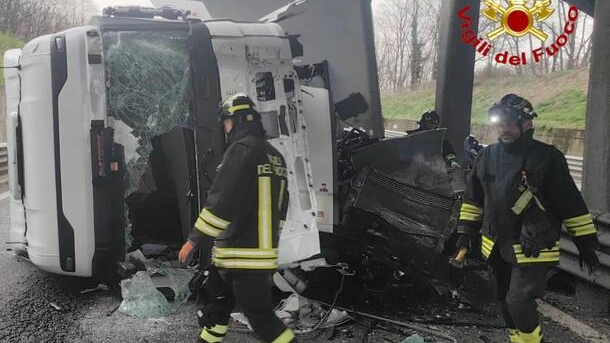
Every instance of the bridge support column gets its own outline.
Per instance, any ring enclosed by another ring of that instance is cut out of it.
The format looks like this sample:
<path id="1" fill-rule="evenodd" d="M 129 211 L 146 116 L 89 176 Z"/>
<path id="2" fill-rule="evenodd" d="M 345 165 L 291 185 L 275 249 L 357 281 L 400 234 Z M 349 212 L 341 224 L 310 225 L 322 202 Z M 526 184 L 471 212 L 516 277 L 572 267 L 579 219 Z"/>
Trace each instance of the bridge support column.
<path id="1" fill-rule="evenodd" d="M 441 116 L 442 125 L 448 128 L 447 139 L 451 142 L 459 157 L 463 157 L 463 140 L 470 132 L 472 101 L 475 58 L 475 49 L 463 43 L 461 39 L 463 29 L 461 28 L 462 20 L 458 17 L 458 13 L 467 6 L 471 7 L 466 13 L 472 20 L 471 27 L 477 35 L 480 12 L 480 0 L 447 0 L 443 2 L 441 14 L 441 32 L 436 95 L 436 108 Z"/>
<path id="2" fill-rule="evenodd" d="M 592 212 L 610 213 L 610 84 L 610 46 L 607 41 L 610 36 L 610 0 L 597 0 L 595 6 L 595 14 L 593 40 L 593 48 L 591 60 L 586 123 L 583 187 L 583 192 L 586 201 Z"/>

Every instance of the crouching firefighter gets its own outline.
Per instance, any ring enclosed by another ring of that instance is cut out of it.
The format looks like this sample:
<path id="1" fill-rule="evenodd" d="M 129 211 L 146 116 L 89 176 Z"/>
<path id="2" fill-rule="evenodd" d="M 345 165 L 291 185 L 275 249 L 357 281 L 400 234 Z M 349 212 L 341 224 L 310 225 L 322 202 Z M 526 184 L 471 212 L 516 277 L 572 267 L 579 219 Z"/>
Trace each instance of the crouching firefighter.
<path id="1" fill-rule="evenodd" d="M 294 334 L 274 315 L 271 288 L 271 275 L 277 269 L 278 245 L 280 231 L 286 216 L 288 201 L 286 164 L 281 154 L 266 141 L 260 115 L 255 109 L 252 101 L 246 94 L 237 94 L 221 102 L 220 119 L 223 123 L 228 143 L 221 165 L 210 189 L 204 206 L 187 241 L 180 251 L 179 259 L 184 264 L 195 249 L 202 249 L 205 256 L 211 247 L 211 262 L 205 273 L 206 277 L 199 294 L 203 296 L 204 304 L 197 314 L 199 323 L 202 329 L 198 341 L 212 343 L 221 342 L 227 333 L 230 314 L 236 303 L 243 310 L 256 334 L 265 342 L 282 343 L 296 342 Z"/>
<path id="2" fill-rule="evenodd" d="M 585 263 L 591 273 L 600 265 L 596 252 L 599 247 L 597 233 L 586 205 L 571 176 L 564 156 L 558 149 L 533 139 L 533 118 L 538 117 L 530 102 L 519 96 L 509 93 L 489 109 L 490 120 L 494 123 L 499 137 L 499 142 L 486 147 L 481 151 L 470 174 L 458 225 L 458 251 L 470 250 L 476 234 L 481 233 L 481 253 L 488 262 L 496 288 L 496 295 L 509 332 L 510 342 L 537 343 L 544 342 L 535 300 L 543 295 L 547 272 L 559 262 L 560 251 L 559 240 L 563 223 L 579 250 L 581 265 Z"/>

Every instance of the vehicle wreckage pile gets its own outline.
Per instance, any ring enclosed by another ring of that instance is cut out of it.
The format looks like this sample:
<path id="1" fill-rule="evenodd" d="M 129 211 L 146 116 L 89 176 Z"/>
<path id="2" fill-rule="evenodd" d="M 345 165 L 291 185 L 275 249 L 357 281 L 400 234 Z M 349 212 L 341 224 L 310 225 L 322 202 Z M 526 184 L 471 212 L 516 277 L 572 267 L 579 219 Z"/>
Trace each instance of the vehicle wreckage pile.
<path id="1" fill-rule="evenodd" d="M 281 270 L 274 277 L 275 285 L 284 292 L 278 299 L 293 294 L 279 302 L 277 315 L 298 332 L 307 332 L 321 328 L 339 325 L 349 320 L 354 313 L 374 319 L 393 321 L 388 318 L 423 322 L 451 316 L 446 311 L 438 308 L 438 303 L 455 308 L 468 306 L 456 292 L 461 275 L 447 264 L 452 251 L 452 239 L 458 216 L 464 176 L 462 172 L 448 170 L 441 156 L 441 144 L 444 134 L 443 130 L 425 132 L 387 140 L 371 139 L 364 131 L 353 129 L 345 132 L 337 144 L 341 224 L 333 234 L 320 233 L 323 254 Z M 122 281 L 123 300 L 119 311 L 137 317 L 155 317 L 167 315 L 187 299 L 188 282 L 195 270 L 171 268 L 172 250 L 168 249 L 161 253 L 148 246 L 148 257 L 162 257 L 160 262 L 147 258 L 138 250 L 129 254 L 130 260 L 121 264 L 123 277 L 133 277 Z M 393 322 L 424 334 L 452 341 L 438 333 L 406 322 Z M 234 320 L 248 325 L 242 316 L 235 314 Z M 428 303 L 433 298 L 436 305 Z"/>

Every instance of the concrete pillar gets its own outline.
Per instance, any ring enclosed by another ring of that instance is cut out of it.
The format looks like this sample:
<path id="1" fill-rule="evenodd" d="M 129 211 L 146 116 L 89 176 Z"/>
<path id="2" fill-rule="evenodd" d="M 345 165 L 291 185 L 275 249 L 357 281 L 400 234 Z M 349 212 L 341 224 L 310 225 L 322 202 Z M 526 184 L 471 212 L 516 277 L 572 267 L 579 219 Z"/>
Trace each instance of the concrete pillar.
<path id="1" fill-rule="evenodd" d="M 447 138 L 451 142 L 459 157 L 463 157 L 463 141 L 470 131 L 475 55 L 475 49 L 463 43 L 461 39 L 462 31 L 461 27 L 462 22 L 458 17 L 458 13 L 466 6 L 471 6 L 467 13 L 472 19 L 472 27 L 477 33 L 480 13 L 480 0 L 445 0 L 443 4 L 441 16 L 441 30 L 440 49 L 436 95 L 436 108 L 441 116 L 442 125 L 448 128 Z"/>
<path id="2" fill-rule="evenodd" d="M 595 6 L 595 14 L 593 40 L 593 48 L 591 60 L 586 123 L 583 186 L 583 192 L 586 201 L 591 211 L 596 212 L 610 213 L 610 134 L 610 89 L 610 44 L 607 43 L 610 36 L 610 0 L 597 0 Z"/>

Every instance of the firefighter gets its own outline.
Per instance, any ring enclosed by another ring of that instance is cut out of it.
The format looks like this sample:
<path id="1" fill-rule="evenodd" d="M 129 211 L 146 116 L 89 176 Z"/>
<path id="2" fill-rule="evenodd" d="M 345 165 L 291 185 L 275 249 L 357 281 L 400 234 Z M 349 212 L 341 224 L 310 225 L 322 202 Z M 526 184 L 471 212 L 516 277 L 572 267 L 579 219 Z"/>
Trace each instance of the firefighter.
<path id="1" fill-rule="evenodd" d="M 297 342 L 294 335 L 273 312 L 271 288 L 271 275 L 277 268 L 279 234 L 285 219 L 288 205 L 287 174 L 286 164 L 281 154 L 266 141 L 260 114 L 255 110 L 253 101 L 245 94 L 237 94 L 221 102 L 220 119 L 223 123 L 228 144 L 216 177 L 208 193 L 205 205 L 199 216 L 189 237 L 179 253 L 179 261 L 186 263 L 195 249 L 202 249 L 205 257 L 208 249 L 212 248 L 211 265 L 207 270 L 200 294 L 205 294 L 204 305 L 197 313 L 201 329 L 199 342 L 219 343 L 227 333 L 230 314 L 235 304 L 239 305 L 257 335 L 266 342 L 281 343 Z"/>
<path id="2" fill-rule="evenodd" d="M 535 300 L 543 295 L 547 272 L 559 262 L 560 249 L 559 242 L 562 223 L 566 227 L 580 254 L 581 268 L 584 262 L 591 274 L 600 265 L 596 252 L 599 247 L 596 229 L 585 203 L 570 174 L 564 155 L 556 148 L 533 139 L 533 120 L 537 115 L 529 101 L 515 94 L 508 94 L 490 108 L 489 116 L 499 135 L 498 143 L 485 147 L 477 158 L 471 172 L 460 215 L 457 247 L 459 251 L 466 249 L 470 250 L 476 234 L 481 233 L 481 252 L 490 267 L 496 288 L 496 295 L 509 332 L 510 342 L 537 343 L 544 342 Z"/>
<path id="3" fill-rule="evenodd" d="M 472 135 L 468 135 L 465 139 L 463 144 L 464 148 L 465 157 L 464 164 L 466 171 L 470 171 L 474 162 L 479 154 L 483 147 L 480 143 L 476 138 L 476 137 Z"/>
<path id="4" fill-rule="evenodd" d="M 415 130 L 407 131 L 408 135 L 409 134 L 426 131 L 440 129 L 440 117 L 436 110 L 432 109 L 427 111 L 423 114 L 418 122 L 419 127 Z M 442 148 L 442 155 L 449 168 L 454 169 L 461 167 L 457 160 L 456 154 L 450 142 L 444 138 Z"/>

